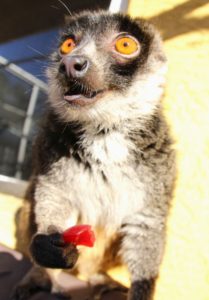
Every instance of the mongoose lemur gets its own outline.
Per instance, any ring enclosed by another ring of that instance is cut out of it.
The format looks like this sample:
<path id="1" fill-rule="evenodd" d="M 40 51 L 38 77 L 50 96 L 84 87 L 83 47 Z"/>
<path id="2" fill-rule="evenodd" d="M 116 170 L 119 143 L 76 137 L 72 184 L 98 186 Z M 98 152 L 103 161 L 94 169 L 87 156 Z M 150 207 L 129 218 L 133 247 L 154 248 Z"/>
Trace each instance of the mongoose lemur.
<path id="1" fill-rule="evenodd" d="M 134 19 L 128 16 L 101 11 L 97 12 L 83 12 L 69 17 L 47 72 L 49 81 L 49 96 L 47 104 L 47 111 L 34 145 L 34 166 L 30 183 L 24 205 L 19 215 L 18 236 L 19 249 L 30 256 L 34 262 L 34 267 L 16 289 L 13 299 L 26 300 L 29 294 L 34 292 L 35 287 L 54 288 L 47 274 L 49 269 L 60 268 L 81 272 L 91 280 L 98 274 L 104 275 L 107 269 L 119 263 L 125 264 L 130 272 L 131 286 L 126 297 L 130 300 L 148 300 L 152 299 L 155 280 L 158 274 L 165 241 L 165 223 L 174 184 L 175 172 L 175 156 L 168 128 L 162 113 L 161 102 L 165 80 L 166 60 L 159 35 L 150 23 L 139 18 Z M 73 245 L 63 243 L 61 232 L 76 224 L 91 224 L 96 234 L 96 246 L 92 249 L 82 248 L 78 249 Z"/>

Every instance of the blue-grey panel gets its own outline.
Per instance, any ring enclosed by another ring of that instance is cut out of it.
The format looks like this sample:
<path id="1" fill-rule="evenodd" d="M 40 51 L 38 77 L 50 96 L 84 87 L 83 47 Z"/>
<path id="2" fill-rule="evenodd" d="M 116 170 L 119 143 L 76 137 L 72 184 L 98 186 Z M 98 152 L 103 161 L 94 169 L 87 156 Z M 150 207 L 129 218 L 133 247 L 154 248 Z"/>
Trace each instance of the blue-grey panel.
<path id="1" fill-rule="evenodd" d="M 57 38 L 59 35 L 59 29 L 54 29 L 48 31 L 28 36 L 0 45 L 0 55 L 6 58 L 10 61 L 15 63 L 21 67 L 25 70 L 31 73 L 41 79 L 45 80 L 44 71 L 47 64 L 47 60 L 50 54 L 57 45 Z"/>

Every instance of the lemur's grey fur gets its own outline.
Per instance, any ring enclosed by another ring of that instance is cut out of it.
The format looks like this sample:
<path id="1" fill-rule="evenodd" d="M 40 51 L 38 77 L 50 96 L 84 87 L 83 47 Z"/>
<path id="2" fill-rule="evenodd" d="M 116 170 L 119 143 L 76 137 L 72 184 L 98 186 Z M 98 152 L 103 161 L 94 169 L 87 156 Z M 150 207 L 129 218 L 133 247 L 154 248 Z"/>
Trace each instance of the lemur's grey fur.
<path id="1" fill-rule="evenodd" d="M 74 78 L 67 74 L 63 56 L 58 51 L 53 55 L 51 65 L 48 70 L 49 84 L 49 92 L 48 111 L 34 147 L 34 170 L 24 206 L 20 214 L 19 229 L 19 244 L 26 254 L 33 237 L 30 248 L 34 260 L 43 266 L 60 267 L 72 267 L 79 255 L 75 268 L 90 278 L 97 273 L 104 272 L 108 267 L 120 262 L 126 264 L 130 272 L 131 284 L 128 300 L 151 300 L 155 281 L 162 257 L 165 239 L 165 223 L 174 184 L 175 172 L 175 157 L 167 125 L 162 113 L 161 101 L 165 79 L 166 61 L 159 36 L 152 25 L 141 19 L 135 19 L 117 14 L 113 16 L 106 12 L 85 12 L 69 18 L 64 32 L 60 39 L 60 44 L 68 37 L 73 37 L 77 42 L 77 46 L 68 56 L 84 57 L 89 63 L 89 68 L 85 75 Z M 53 241 L 55 235 L 59 241 L 60 234 L 67 228 L 78 223 L 92 225 L 97 239 L 96 246 L 92 249 L 80 248 L 79 253 Z M 133 36 L 140 44 L 140 50 L 136 57 L 124 58 L 114 51 L 114 41 L 119 34 Z M 78 84 L 81 94 L 103 91 L 84 101 L 65 101 L 66 97 Z M 24 289 L 19 288 L 14 299 L 24 299 Z M 54 290 L 58 289 L 53 279 Z M 54 249 L 50 249 L 52 241 Z M 70 254 L 74 254 L 73 260 Z M 54 248 L 59 245 L 58 250 Z"/>

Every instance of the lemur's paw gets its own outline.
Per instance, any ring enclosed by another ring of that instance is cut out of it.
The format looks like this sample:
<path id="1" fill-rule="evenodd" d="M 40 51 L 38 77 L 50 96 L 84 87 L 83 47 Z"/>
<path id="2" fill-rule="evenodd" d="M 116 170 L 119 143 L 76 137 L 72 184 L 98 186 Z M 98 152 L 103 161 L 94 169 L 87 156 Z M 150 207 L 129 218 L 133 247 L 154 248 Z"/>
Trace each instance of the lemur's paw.
<path id="1" fill-rule="evenodd" d="M 33 295 L 41 291 L 44 291 L 49 292 L 50 290 L 51 289 L 46 287 L 46 289 L 42 287 L 35 285 L 37 284 L 32 283 L 28 283 L 26 284 L 21 284 L 17 285 L 13 291 L 9 300 L 27 300 Z"/>
<path id="2" fill-rule="evenodd" d="M 70 243 L 66 244 L 63 240 L 61 233 L 54 233 L 49 235 L 39 234 L 35 235 L 31 242 L 30 249 L 33 258 L 35 262 L 39 265 L 49 268 L 63 268 L 61 269 L 73 268 L 78 258 L 78 251 L 75 245 Z"/>

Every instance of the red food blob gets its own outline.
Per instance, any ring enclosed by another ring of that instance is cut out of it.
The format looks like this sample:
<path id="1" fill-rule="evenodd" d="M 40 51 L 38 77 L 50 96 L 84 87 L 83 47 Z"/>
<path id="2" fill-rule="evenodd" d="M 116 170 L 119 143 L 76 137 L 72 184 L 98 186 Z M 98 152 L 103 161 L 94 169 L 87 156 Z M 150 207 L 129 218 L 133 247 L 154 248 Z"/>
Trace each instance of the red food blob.
<path id="1" fill-rule="evenodd" d="M 90 225 L 76 225 L 64 231 L 62 236 L 63 236 L 64 241 L 67 243 L 72 243 L 76 245 L 81 245 L 89 247 L 93 247 L 95 242 L 95 236 L 93 231 L 92 230 Z"/>

